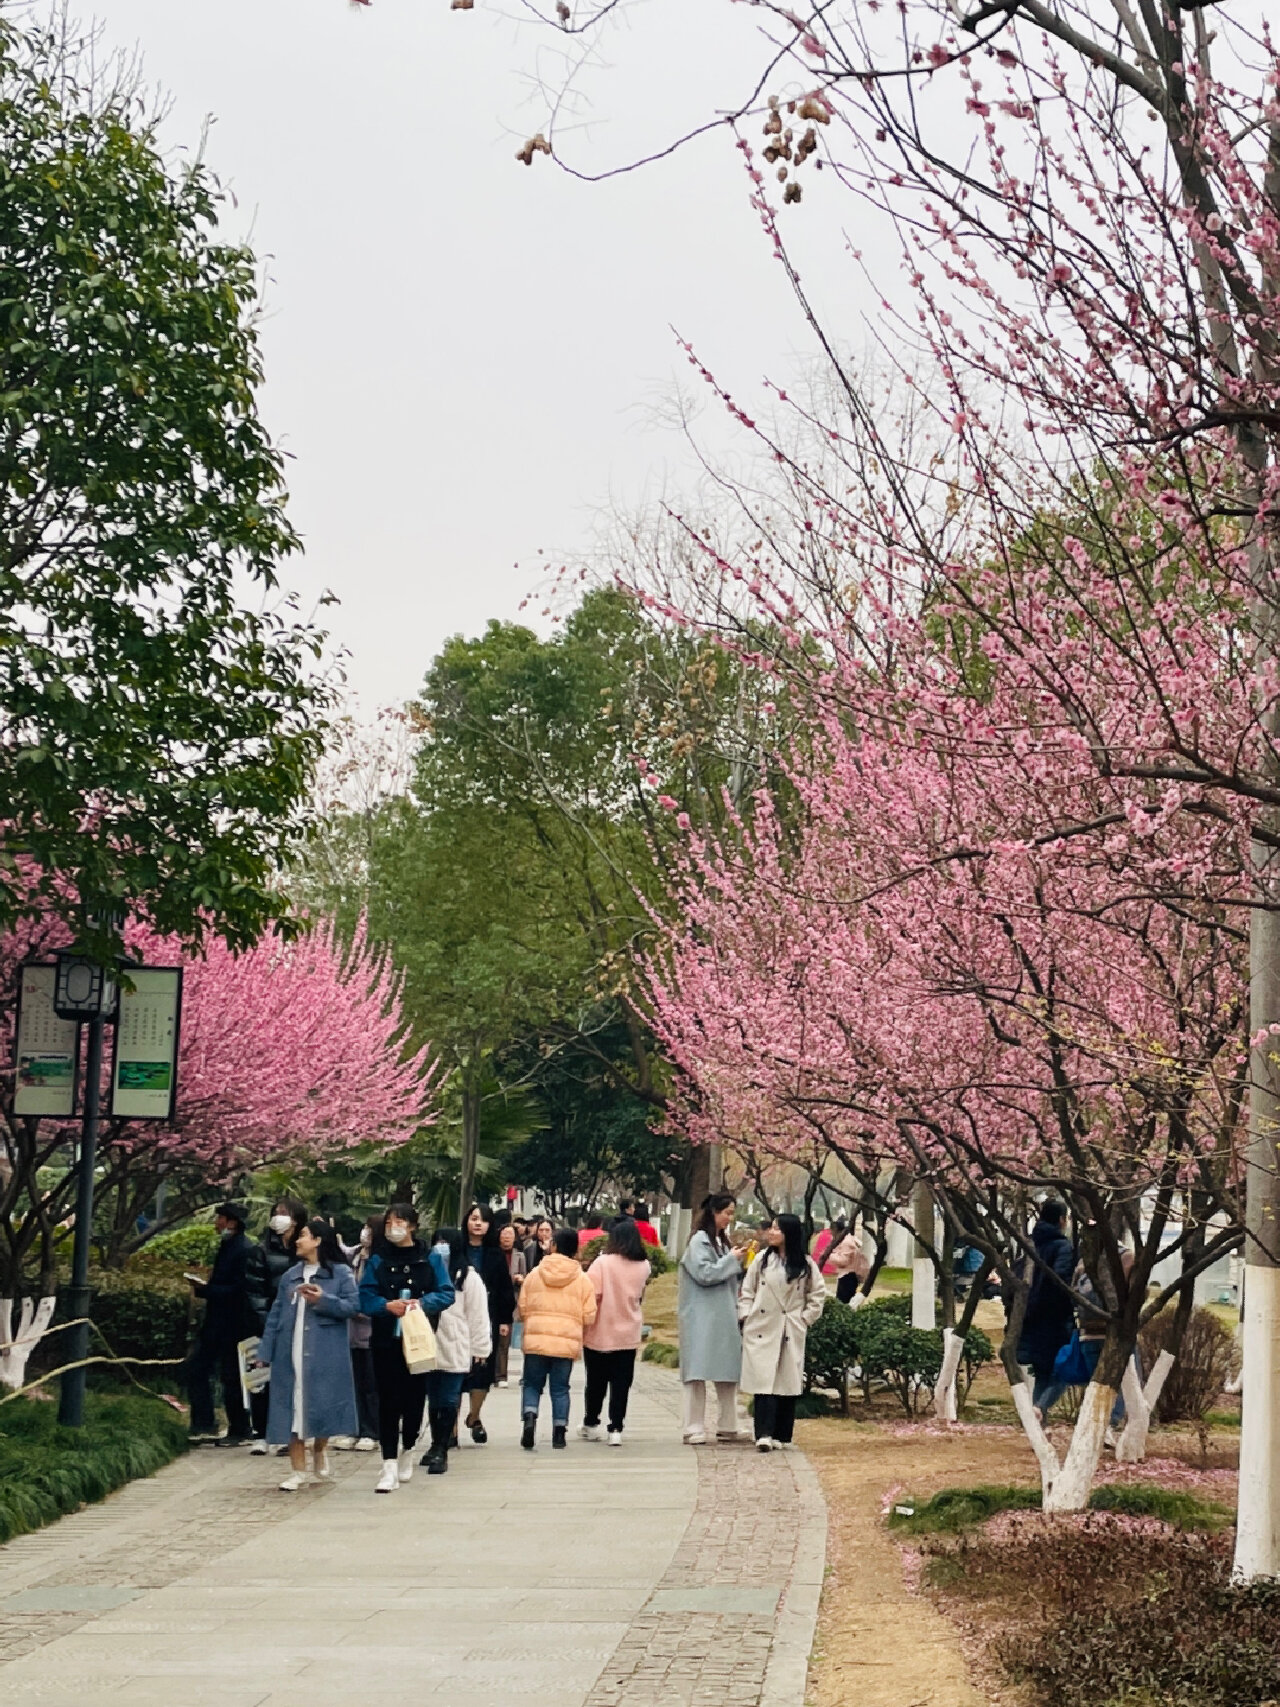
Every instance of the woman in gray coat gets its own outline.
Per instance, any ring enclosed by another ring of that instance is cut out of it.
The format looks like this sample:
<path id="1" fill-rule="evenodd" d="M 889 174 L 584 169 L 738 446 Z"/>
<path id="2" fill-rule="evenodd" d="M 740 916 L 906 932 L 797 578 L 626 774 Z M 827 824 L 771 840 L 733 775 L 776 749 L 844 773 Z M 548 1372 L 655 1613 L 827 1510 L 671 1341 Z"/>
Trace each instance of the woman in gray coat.
<path id="1" fill-rule="evenodd" d="M 331 1476 L 327 1450 L 329 1438 L 356 1432 L 356 1408 L 347 1328 L 348 1320 L 358 1312 L 356 1281 L 332 1227 L 315 1217 L 298 1230 L 294 1247 L 300 1260 L 282 1276 L 257 1352 L 257 1361 L 272 1368 L 266 1439 L 273 1444 L 289 1443 L 291 1472 L 279 1486 L 290 1493 L 307 1484 L 305 1441 L 314 1441 L 314 1473 L 320 1480 Z"/>
<path id="2" fill-rule="evenodd" d="M 681 1261 L 678 1280 L 678 1304 L 680 1367 L 684 1398 L 684 1439 L 687 1445 L 705 1444 L 706 1382 L 714 1382 L 718 1393 L 717 1437 L 735 1440 L 739 1435 L 736 1411 L 737 1389 L 741 1365 L 741 1340 L 738 1322 L 737 1295 L 743 1266 L 728 1237 L 737 1202 L 729 1193 L 716 1193 L 703 1200 L 698 1224 Z"/>

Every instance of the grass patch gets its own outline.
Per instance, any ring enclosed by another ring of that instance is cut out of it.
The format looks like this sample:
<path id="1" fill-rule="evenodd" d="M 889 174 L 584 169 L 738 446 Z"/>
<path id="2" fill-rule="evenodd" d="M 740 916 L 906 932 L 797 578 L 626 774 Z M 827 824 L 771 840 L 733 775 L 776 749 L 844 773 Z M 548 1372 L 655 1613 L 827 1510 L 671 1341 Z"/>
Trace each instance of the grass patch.
<path id="1" fill-rule="evenodd" d="M 899 1268 L 883 1267 L 878 1273 L 872 1295 L 874 1297 L 883 1293 L 894 1294 L 910 1293 L 913 1285 L 913 1274 L 911 1268 Z"/>
<path id="2" fill-rule="evenodd" d="M 162 1401 L 136 1393 L 119 1395 L 87 1393 L 84 1427 L 75 1431 L 58 1426 L 56 1403 L 23 1398 L 0 1405 L 0 1543 L 41 1527 L 87 1504 L 101 1499 L 130 1480 L 154 1473 L 187 1449 L 186 1420 Z"/>
<path id="3" fill-rule="evenodd" d="M 642 1361 L 670 1368 L 679 1368 L 679 1346 L 655 1339 L 650 1339 L 645 1343 L 642 1353 Z"/>
<path id="4" fill-rule="evenodd" d="M 1041 1490 L 1030 1486 L 981 1486 L 943 1489 L 921 1505 L 905 1495 L 888 1514 L 888 1527 L 903 1534 L 918 1535 L 954 1534 L 977 1527 L 1004 1510 L 1040 1510 Z M 1089 1501 L 1089 1509 L 1136 1517 L 1154 1517 L 1179 1529 L 1217 1531 L 1233 1521 L 1233 1515 L 1227 1508 L 1184 1491 L 1172 1491 L 1148 1484 L 1106 1484 L 1095 1489 Z"/>

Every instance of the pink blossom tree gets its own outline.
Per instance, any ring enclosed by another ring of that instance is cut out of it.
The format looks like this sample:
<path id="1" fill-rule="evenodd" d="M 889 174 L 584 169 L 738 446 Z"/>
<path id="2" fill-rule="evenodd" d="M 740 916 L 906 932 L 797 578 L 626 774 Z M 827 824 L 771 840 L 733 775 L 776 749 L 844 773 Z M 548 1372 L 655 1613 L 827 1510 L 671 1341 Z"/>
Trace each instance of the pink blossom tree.
<path id="1" fill-rule="evenodd" d="M 125 932 L 129 953 L 150 964 L 184 966 L 184 1000 L 175 1122 L 170 1126 L 107 1120 L 102 1130 L 98 1201 L 103 1257 L 118 1262 L 152 1234 L 207 1204 L 255 1168 L 302 1155 L 323 1160 L 366 1142 L 397 1146 L 433 1120 L 438 1075 L 428 1047 L 408 1041 L 398 981 L 387 960 L 371 951 L 362 928 L 345 944 L 332 925 L 321 922 L 294 942 L 268 936 L 241 955 L 212 940 L 201 957 L 137 927 Z M 75 1194 L 70 1148 L 74 1127 L 13 1116 L 11 1068 L 7 1068 L 0 1106 L 6 1165 L 0 1188 L 0 1226 L 5 1234 L 6 1295 L 34 1265 L 47 1292 Z M 29 925 L 0 944 L 0 974 L 6 1031 L 12 1036 L 12 996 L 18 963 L 64 944 L 63 928 Z M 165 1212 L 142 1232 L 136 1222 L 164 1186 Z"/>

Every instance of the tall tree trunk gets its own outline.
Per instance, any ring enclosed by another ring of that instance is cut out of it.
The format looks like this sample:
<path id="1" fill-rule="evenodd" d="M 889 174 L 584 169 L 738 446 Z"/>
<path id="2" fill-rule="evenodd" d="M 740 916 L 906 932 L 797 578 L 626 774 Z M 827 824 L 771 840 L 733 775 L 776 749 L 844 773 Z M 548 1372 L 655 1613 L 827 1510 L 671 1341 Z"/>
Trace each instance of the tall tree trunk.
<path id="1" fill-rule="evenodd" d="M 932 1193 L 927 1183 L 917 1181 L 912 1190 L 912 1225 L 917 1240 L 913 1262 L 912 1306 L 912 1327 L 931 1330 L 936 1326 L 935 1292 L 936 1267 L 933 1252 L 935 1232 L 935 1211 Z"/>
<path id="2" fill-rule="evenodd" d="M 468 1076 L 462 1082 L 462 1131 L 459 1196 L 459 1224 L 463 1225 L 474 1196 L 476 1172 L 479 1148 L 481 1102 L 479 1081 Z"/>

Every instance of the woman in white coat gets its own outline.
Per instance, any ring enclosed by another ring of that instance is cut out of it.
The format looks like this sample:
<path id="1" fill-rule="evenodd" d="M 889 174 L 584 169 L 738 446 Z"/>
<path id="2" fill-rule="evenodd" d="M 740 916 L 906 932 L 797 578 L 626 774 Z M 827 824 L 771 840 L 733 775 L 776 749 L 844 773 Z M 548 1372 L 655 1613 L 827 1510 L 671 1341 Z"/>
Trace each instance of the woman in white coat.
<path id="1" fill-rule="evenodd" d="M 797 1216 L 782 1214 L 764 1230 L 765 1249 L 755 1258 L 746 1276 L 740 1299 L 743 1339 L 741 1386 L 754 1397 L 754 1430 L 758 1451 L 771 1451 L 792 1442 L 796 1399 L 803 1390 L 807 1332 L 825 1308 L 826 1288 L 816 1263 L 805 1252 L 802 1224 Z"/>
<path id="2" fill-rule="evenodd" d="M 741 1339 L 738 1323 L 737 1294 L 743 1266 L 728 1237 L 737 1203 L 730 1193 L 715 1193 L 703 1200 L 699 1222 L 681 1260 L 678 1281 L 679 1359 L 684 1398 L 684 1441 L 691 1445 L 705 1444 L 706 1383 L 716 1384 L 718 1405 L 717 1432 L 721 1439 L 737 1439 L 736 1397 L 741 1363 Z"/>
<path id="3" fill-rule="evenodd" d="M 437 1366 L 427 1375 L 427 1414 L 431 1445 L 421 1462 L 428 1474 L 444 1474 L 448 1468 L 448 1451 L 455 1440 L 462 1389 L 475 1364 L 488 1359 L 493 1343 L 487 1288 L 468 1256 L 466 1239 L 459 1228 L 437 1229 L 433 1246 L 443 1257 L 455 1290 L 455 1303 L 441 1313 L 436 1330 Z"/>

